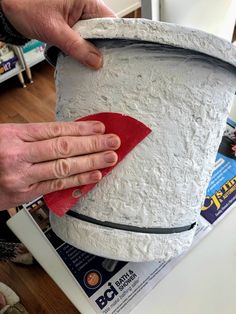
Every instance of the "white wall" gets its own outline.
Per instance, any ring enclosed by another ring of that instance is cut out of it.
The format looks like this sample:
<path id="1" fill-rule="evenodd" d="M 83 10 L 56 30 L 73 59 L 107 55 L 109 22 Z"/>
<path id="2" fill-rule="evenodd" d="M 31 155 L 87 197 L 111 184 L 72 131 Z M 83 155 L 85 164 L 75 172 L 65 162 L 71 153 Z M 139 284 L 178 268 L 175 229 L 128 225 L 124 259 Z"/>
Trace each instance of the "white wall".
<path id="1" fill-rule="evenodd" d="M 163 21 L 180 24 L 182 25 L 200 29 L 214 34 L 224 38 L 231 41 L 236 17 L 236 0 L 160 0 L 161 6 L 161 11 L 160 13 L 162 22 Z M 142 0 L 145 2 L 149 2 L 152 0 Z"/>
<path id="2" fill-rule="evenodd" d="M 141 6 L 141 0 L 104 0 L 104 1 L 119 17 L 123 17 L 125 15 L 130 13 L 135 10 Z"/>

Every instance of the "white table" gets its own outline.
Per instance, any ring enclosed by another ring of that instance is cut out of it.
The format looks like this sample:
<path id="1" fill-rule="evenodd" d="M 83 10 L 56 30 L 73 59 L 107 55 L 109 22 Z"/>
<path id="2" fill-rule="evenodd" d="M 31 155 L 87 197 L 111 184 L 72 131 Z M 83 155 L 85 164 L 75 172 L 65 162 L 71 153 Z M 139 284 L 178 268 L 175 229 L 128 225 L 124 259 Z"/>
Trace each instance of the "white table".
<path id="1" fill-rule="evenodd" d="M 197 245 L 156 287 L 130 314 L 141 314 L 145 313 L 152 314 L 236 314 L 236 208 L 233 208 L 229 214 Z"/>

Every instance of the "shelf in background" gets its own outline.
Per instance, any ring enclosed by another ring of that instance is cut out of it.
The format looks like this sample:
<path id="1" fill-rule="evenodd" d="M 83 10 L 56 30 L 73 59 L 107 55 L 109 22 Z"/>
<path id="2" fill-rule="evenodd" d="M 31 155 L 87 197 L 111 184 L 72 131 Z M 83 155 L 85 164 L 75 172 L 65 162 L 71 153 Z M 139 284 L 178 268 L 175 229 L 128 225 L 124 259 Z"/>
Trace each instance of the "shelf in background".
<path id="1" fill-rule="evenodd" d="M 44 60 L 45 59 L 44 55 L 44 51 L 38 51 L 37 49 L 33 49 L 35 50 L 32 50 L 26 53 L 24 53 L 24 58 L 25 62 L 29 68 L 30 67 L 31 67 L 40 62 Z"/>
<path id="2" fill-rule="evenodd" d="M 8 71 L 3 74 L 0 75 L 0 83 L 1 83 L 10 78 L 16 75 L 17 75 L 23 71 L 24 71 L 24 67 L 20 66 L 18 62 L 16 63 L 16 67 Z"/>

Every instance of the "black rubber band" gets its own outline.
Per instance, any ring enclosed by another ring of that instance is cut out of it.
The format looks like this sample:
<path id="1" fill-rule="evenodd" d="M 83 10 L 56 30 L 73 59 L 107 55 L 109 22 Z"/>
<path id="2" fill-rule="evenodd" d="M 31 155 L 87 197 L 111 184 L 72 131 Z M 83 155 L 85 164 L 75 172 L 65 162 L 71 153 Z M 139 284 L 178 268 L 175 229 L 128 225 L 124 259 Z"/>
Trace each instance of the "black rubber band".
<path id="1" fill-rule="evenodd" d="M 183 232 L 188 231 L 194 228 L 196 224 L 196 222 L 190 225 L 181 227 L 165 228 L 156 227 L 146 228 L 140 227 L 115 223 L 106 221 L 101 221 L 76 212 L 70 210 L 66 213 L 67 215 L 80 220 L 83 221 L 97 225 L 115 229 L 127 231 L 139 233 L 154 234 L 168 234 L 179 233 Z"/>

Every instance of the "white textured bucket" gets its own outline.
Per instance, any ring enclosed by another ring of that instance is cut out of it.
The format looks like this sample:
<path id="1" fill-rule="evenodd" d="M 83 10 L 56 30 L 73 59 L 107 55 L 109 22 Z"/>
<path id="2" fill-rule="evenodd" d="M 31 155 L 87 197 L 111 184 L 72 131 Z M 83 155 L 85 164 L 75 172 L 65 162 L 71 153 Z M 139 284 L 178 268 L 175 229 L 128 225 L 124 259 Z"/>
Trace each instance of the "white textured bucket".
<path id="1" fill-rule="evenodd" d="M 73 120 L 79 117 L 100 112 L 117 112 L 131 116 L 141 121 L 152 129 L 152 133 L 127 156 L 124 160 L 71 210 L 90 218 L 90 222 L 67 215 L 61 218 L 51 214 L 51 225 L 56 234 L 69 243 L 91 253 L 114 259 L 136 261 L 147 261 L 157 259 L 166 260 L 180 254 L 190 246 L 195 232 L 201 206 L 214 164 L 215 158 L 236 88 L 236 51 L 230 43 L 203 32 L 169 24 L 144 20 L 106 19 L 98 19 L 79 22 L 75 27 L 84 38 L 95 39 L 94 43 L 100 48 L 104 56 L 104 67 L 96 72 L 61 54 L 58 59 L 56 79 L 57 83 L 57 116 L 59 120 Z M 96 220 L 106 225 L 96 224 Z M 124 227 L 116 229 L 116 225 Z"/>

